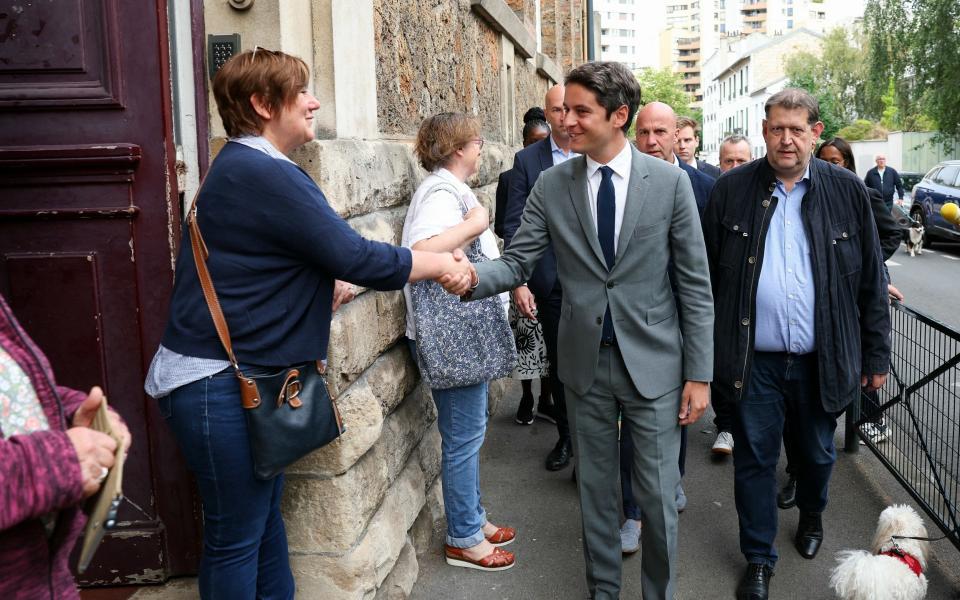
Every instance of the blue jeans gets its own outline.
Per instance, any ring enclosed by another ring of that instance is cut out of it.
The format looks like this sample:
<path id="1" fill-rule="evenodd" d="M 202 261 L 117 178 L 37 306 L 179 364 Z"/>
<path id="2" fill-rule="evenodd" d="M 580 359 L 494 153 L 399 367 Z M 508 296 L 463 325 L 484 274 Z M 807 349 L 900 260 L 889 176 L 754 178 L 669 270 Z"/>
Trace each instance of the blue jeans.
<path id="1" fill-rule="evenodd" d="M 836 427 L 836 415 L 823 410 L 819 389 L 819 370 L 816 353 L 797 355 L 778 353 L 756 352 L 746 391 L 738 404 L 733 425 L 735 498 L 740 528 L 740 548 L 748 562 L 774 566 L 778 557 L 774 544 L 778 523 L 776 470 L 785 421 L 790 424 L 792 451 L 789 457 L 797 479 L 797 507 L 804 512 L 822 512 L 827 504 L 829 481 L 836 456 L 833 438 Z"/>
<path id="2" fill-rule="evenodd" d="M 486 513 L 481 504 L 479 472 L 479 452 L 484 440 L 487 420 L 488 392 L 488 382 L 474 385 L 447 389 L 431 389 L 432 396 L 438 412 L 437 422 L 442 444 L 441 476 L 445 515 L 447 523 L 446 544 L 458 548 L 469 548 L 482 542 L 485 537 L 481 528 L 487 523 Z M 416 360 L 416 342 L 411 340 L 411 353 Z"/>
<path id="3" fill-rule="evenodd" d="M 290 599 L 294 597 L 295 586 L 288 559 L 287 539 L 280 509 L 283 481 L 282 475 L 268 481 L 255 479 L 244 411 L 241 405 L 238 383 L 231 369 L 181 387 L 159 400 L 159 410 L 173 431 L 190 470 L 196 477 L 203 505 L 204 527 L 204 542 L 199 579 L 200 596 L 205 600 Z M 252 375 L 252 369 L 244 369 L 245 374 Z"/>

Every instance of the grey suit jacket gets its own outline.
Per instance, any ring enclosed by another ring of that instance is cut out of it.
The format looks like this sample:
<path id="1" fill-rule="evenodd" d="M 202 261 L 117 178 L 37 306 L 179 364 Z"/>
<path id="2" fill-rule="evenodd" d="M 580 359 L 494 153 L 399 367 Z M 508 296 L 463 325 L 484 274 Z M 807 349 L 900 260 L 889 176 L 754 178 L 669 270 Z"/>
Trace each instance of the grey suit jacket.
<path id="1" fill-rule="evenodd" d="M 603 315 L 609 302 L 618 344 L 633 382 L 642 396 L 654 399 L 680 386 L 684 380 L 711 381 L 713 364 L 713 305 L 706 252 L 694 195 L 688 177 L 672 164 L 642 154 L 632 147 L 632 169 L 614 268 L 606 267 L 589 204 L 585 157 L 577 157 L 542 173 L 529 196 L 519 228 L 508 250 L 498 260 L 477 264 L 479 283 L 470 298 L 483 298 L 513 288 L 526 281 L 546 247 L 552 240 L 557 257 L 558 277 L 564 290 L 558 344 L 558 373 L 561 381 L 579 395 L 585 394 L 594 381 L 598 361 Z M 672 293 L 668 272 L 671 257 L 676 276 L 677 294 Z M 678 320 L 677 301 L 684 319 Z"/>

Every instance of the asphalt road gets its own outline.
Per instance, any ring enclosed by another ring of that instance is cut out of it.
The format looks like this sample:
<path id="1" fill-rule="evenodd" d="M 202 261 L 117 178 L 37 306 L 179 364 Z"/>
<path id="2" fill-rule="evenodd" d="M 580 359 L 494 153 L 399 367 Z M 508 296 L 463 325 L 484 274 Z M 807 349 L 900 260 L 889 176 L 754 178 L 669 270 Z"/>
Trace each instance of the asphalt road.
<path id="1" fill-rule="evenodd" d="M 960 244 L 936 244 L 931 248 L 924 249 L 923 255 L 911 257 L 903 245 L 887 262 L 892 282 L 905 295 L 904 304 L 937 320 L 955 329 L 960 330 Z"/>

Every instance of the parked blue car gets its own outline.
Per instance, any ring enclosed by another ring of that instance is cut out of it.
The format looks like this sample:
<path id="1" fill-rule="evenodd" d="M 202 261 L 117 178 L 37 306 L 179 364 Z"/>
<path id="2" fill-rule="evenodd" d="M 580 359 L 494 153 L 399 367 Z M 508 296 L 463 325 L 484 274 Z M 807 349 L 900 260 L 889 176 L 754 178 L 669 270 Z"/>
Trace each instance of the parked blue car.
<path id="1" fill-rule="evenodd" d="M 913 200 L 910 210 L 910 217 L 924 225 L 925 234 L 924 243 L 928 244 L 933 241 L 960 242 L 960 227 L 945 220 L 939 212 L 943 204 L 950 202 L 960 204 L 960 160 L 948 160 L 940 163 L 928 172 L 913 188 Z"/>

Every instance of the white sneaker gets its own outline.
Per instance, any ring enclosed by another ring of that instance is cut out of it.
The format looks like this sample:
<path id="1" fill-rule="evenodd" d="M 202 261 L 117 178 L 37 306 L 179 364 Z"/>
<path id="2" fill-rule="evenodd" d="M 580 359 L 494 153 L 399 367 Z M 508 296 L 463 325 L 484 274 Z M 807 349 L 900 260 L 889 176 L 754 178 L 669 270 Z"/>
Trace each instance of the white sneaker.
<path id="1" fill-rule="evenodd" d="M 731 432 L 724 431 L 720 431 L 711 449 L 712 454 L 729 455 L 733 454 L 734 440 Z"/>
<path id="2" fill-rule="evenodd" d="M 620 530 L 621 548 L 623 554 L 632 554 L 638 551 L 640 548 L 641 522 L 631 519 L 626 519 Z"/>
<path id="3" fill-rule="evenodd" d="M 684 511 L 687 505 L 688 500 L 686 495 L 683 489 L 681 483 L 677 485 L 675 497 L 676 505 L 678 513 Z"/>
<path id="4" fill-rule="evenodd" d="M 874 444 L 878 444 L 886 441 L 890 436 L 890 431 L 884 420 L 878 423 L 874 423 L 870 422 L 863 425 L 861 430 L 864 437 L 868 439 Z M 861 439 L 860 444 L 865 446 L 865 442 Z"/>

